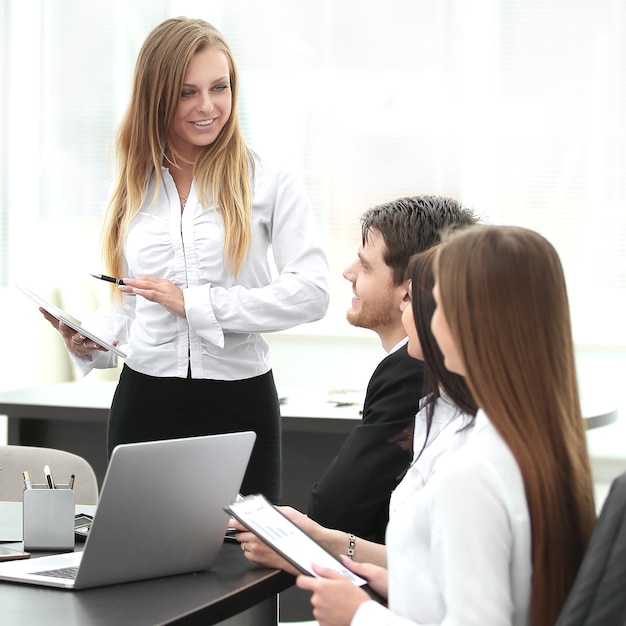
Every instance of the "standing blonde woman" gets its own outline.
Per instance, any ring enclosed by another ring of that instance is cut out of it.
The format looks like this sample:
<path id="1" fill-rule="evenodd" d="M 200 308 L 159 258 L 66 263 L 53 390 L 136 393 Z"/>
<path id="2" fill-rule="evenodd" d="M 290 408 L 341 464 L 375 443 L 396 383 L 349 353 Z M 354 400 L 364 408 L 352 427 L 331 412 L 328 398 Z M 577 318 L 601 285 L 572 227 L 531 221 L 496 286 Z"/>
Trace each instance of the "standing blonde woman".
<path id="1" fill-rule="evenodd" d="M 263 493 L 276 502 L 280 494 L 280 450 L 279 405 L 270 365 L 268 346 L 261 333 L 277 331 L 324 317 L 329 302 L 327 259 L 318 244 L 315 218 L 305 189 L 287 173 L 271 166 L 245 144 L 237 112 L 239 78 L 232 54 L 222 35 L 209 23 L 196 19 L 167 19 L 150 33 L 139 53 L 129 105 L 116 140 L 117 172 L 103 233 L 104 256 L 107 275 L 123 278 L 111 310 L 99 313 L 93 325 L 126 346 L 128 354 L 111 408 L 108 429 L 108 452 L 118 443 L 244 430 L 256 431 L 257 440 L 242 491 Z M 66 345 L 85 374 L 95 367 L 116 366 L 115 356 L 64 326 L 60 326 Z M 272 278 L 267 251 L 271 250 L 278 275 Z"/>
<path id="2" fill-rule="evenodd" d="M 463 447 L 439 462 L 437 472 L 422 489 L 396 509 L 387 529 L 387 571 L 369 564 L 354 563 L 351 569 L 368 579 L 371 587 L 389 599 L 388 609 L 368 599 L 362 591 L 328 570 L 320 569 L 321 580 L 299 576 L 298 586 L 313 591 L 314 614 L 322 626 L 430 624 L 475 626 L 540 626 L 553 624 L 575 577 L 595 521 L 592 484 L 579 399 L 566 286 L 557 252 L 543 237 L 533 231 L 514 227 L 478 226 L 451 236 L 438 252 L 435 265 L 435 311 L 431 325 L 449 371 L 464 376 L 479 407 L 474 428 Z"/>

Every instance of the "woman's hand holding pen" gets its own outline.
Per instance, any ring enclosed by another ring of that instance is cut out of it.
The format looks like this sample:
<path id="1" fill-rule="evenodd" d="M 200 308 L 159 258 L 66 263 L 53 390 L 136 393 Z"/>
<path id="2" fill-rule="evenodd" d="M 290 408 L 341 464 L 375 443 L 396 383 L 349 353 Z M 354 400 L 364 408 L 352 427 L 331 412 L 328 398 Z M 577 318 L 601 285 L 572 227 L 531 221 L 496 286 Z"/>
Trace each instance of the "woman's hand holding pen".
<path id="1" fill-rule="evenodd" d="M 150 301 L 158 303 L 175 315 L 184 318 L 186 317 L 184 302 L 183 291 L 169 280 L 148 276 L 144 276 L 139 278 L 124 278 L 124 285 L 118 285 L 118 289 L 123 292 L 143 297 Z"/>
<path id="2" fill-rule="evenodd" d="M 39 310 L 55 329 L 59 331 L 63 338 L 68 351 L 80 357 L 85 357 L 90 355 L 94 350 L 107 351 L 106 349 L 86 337 L 60 321 L 41 307 Z M 114 340 L 113 345 L 118 343 Z"/>

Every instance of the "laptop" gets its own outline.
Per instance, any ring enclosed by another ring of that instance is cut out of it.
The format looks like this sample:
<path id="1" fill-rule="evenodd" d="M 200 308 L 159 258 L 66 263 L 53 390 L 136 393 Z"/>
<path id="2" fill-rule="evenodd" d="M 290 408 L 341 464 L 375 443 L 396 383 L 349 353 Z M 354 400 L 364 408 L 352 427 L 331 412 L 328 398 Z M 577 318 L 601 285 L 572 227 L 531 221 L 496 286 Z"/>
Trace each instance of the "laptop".
<path id="1" fill-rule="evenodd" d="M 83 551 L 0 563 L 0 580 L 77 590 L 205 570 L 212 567 L 223 544 L 229 517 L 223 506 L 236 498 L 246 469 L 256 436 L 252 431 L 235 433 L 119 445 L 114 450 L 108 466 L 95 515 Z"/>

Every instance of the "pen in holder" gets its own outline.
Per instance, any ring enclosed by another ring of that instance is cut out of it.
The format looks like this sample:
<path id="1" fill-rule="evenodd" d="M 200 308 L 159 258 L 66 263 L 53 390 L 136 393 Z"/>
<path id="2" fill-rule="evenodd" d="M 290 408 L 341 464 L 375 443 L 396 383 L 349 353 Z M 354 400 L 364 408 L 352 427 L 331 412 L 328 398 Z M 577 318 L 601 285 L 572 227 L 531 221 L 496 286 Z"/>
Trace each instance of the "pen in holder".
<path id="1" fill-rule="evenodd" d="M 30 488 L 24 489 L 23 500 L 23 538 L 25 550 L 73 550 L 75 539 L 74 530 L 75 508 L 75 493 L 68 485 L 57 484 L 53 490 L 47 485 L 32 484 Z"/>

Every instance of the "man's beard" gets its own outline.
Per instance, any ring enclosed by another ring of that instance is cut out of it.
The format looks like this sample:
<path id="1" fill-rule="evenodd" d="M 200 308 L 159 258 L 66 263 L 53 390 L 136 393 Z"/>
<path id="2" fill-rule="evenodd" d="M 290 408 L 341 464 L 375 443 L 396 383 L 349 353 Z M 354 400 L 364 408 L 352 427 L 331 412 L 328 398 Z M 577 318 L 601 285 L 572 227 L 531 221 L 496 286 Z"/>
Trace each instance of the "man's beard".
<path id="1" fill-rule="evenodd" d="M 354 311 L 352 308 L 347 311 L 346 318 L 351 325 L 372 330 L 389 326 L 393 321 L 393 316 L 389 308 L 375 307 L 370 306 L 365 308 L 361 307 L 358 311 Z"/>

